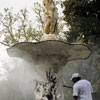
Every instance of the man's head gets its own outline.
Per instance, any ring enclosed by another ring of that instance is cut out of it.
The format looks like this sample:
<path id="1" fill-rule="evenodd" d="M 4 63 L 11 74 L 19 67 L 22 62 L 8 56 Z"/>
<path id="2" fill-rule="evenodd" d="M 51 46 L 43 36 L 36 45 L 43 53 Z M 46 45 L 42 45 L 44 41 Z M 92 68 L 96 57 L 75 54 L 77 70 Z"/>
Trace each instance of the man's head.
<path id="1" fill-rule="evenodd" d="M 81 77 L 79 73 L 76 73 L 72 74 L 72 76 L 70 80 L 71 80 L 75 83 L 80 80 L 81 80 Z"/>

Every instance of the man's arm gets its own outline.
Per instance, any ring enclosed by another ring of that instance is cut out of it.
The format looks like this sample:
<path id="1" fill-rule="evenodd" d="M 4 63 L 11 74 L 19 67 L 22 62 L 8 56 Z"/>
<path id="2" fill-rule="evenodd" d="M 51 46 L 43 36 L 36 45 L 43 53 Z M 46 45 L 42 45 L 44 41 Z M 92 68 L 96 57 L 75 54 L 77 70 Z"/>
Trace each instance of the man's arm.
<path id="1" fill-rule="evenodd" d="M 79 90 L 79 85 L 74 85 L 73 88 L 73 94 L 74 100 L 78 100 Z"/>
<path id="2" fill-rule="evenodd" d="M 69 88 L 73 89 L 73 87 L 68 85 L 63 85 L 63 87 Z"/>

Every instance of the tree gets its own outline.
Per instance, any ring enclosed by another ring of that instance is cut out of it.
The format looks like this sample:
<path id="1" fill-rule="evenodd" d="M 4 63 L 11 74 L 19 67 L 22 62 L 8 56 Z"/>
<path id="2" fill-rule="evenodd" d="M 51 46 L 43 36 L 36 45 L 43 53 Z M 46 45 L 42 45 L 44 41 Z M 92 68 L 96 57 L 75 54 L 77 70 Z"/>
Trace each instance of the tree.
<path id="1" fill-rule="evenodd" d="M 35 13 L 36 21 L 39 23 L 37 27 L 41 27 L 43 30 L 44 25 L 44 21 L 43 10 L 41 4 L 39 2 L 35 2 L 33 6 L 33 12 Z"/>
<path id="2" fill-rule="evenodd" d="M 1 43 L 7 46 L 11 46 L 17 43 L 22 42 L 37 41 L 41 40 L 40 39 L 40 34 L 38 34 L 38 30 L 33 27 L 32 23 L 33 22 L 29 20 L 28 17 L 28 11 L 26 9 L 22 9 L 18 12 L 20 13 L 14 14 L 13 14 L 11 9 L 5 8 L 4 10 L 4 14 L 0 14 L 0 23 L 1 31 L 0 29 L 1 34 L 0 35 L 1 35 L 0 39 L 0 43 Z"/>
<path id="3" fill-rule="evenodd" d="M 70 28 L 68 33 L 66 33 L 68 41 L 71 42 L 81 41 L 87 44 L 93 44 L 98 42 L 99 40 L 100 42 L 100 33 L 99 35 L 100 29 L 100 6 L 99 8 L 100 1 L 98 0 L 84 0 L 78 1 L 80 0 L 76 1 L 78 0 L 67 0 L 63 2 L 65 8 L 63 12 L 65 16 L 65 18 L 64 18 L 66 22 L 67 22 L 70 27 Z"/>

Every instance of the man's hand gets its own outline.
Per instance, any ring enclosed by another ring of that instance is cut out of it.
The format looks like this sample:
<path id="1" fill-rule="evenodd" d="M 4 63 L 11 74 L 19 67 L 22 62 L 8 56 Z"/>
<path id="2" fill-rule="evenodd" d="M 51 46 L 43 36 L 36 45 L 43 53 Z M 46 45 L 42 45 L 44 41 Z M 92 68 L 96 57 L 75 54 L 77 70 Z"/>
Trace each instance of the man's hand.
<path id="1" fill-rule="evenodd" d="M 73 96 L 74 98 L 74 100 L 77 100 L 77 96 Z"/>

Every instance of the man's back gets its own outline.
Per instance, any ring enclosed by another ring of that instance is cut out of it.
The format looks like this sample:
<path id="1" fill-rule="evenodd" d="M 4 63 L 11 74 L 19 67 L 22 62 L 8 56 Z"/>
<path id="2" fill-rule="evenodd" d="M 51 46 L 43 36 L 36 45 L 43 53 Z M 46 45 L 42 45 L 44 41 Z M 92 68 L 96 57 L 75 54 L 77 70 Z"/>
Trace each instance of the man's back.
<path id="1" fill-rule="evenodd" d="M 90 82 L 86 80 L 80 80 L 74 84 L 73 89 L 73 96 L 78 96 L 78 100 L 92 100 L 92 95 L 91 94 L 93 91 L 92 87 Z"/>

